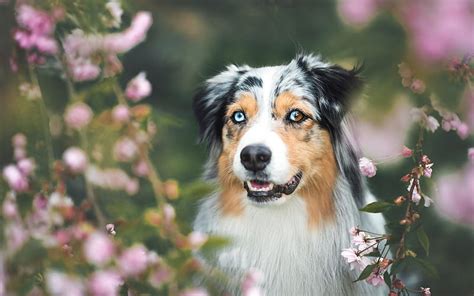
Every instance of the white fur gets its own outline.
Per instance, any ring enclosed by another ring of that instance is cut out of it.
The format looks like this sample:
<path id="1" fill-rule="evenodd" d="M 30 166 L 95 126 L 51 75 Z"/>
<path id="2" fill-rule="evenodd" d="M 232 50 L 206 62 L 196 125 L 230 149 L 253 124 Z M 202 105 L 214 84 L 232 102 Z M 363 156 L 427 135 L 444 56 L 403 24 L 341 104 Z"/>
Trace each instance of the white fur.
<path id="1" fill-rule="evenodd" d="M 213 235 L 225 236 L 231 239 L 231 244 L 217 253 L 217 262 L 208 262 L 232 277 L 232 281 L 224 288 L 234 295 L 239 295 L 239 287 L 243 274 L 251 268 L 256 268 L 262 271 L 265 277 L 263 288 L 267 296 L 290 295 L 382 295 L 386 294 L 385 288 L 374 288 L 363 282 L 352 283 L 357 277 L 357 273 L 350 271 L 340 254 L 342 249 L 350 246 L 349 229 L 353 226 L 369 227 L 375 231 L 383 231 L 383 217 L 377 214 L 366 214 L 360 215 L 353 200 L 347 182 L 339 178 L 334 195 L 336 217 L 334 222 L 325 224 L 314 230 L 309 230 L 305 203 L 298 195 L 288 196 L 288 201 L 282 205 L 272 204 L 258 207 L 246 201 L 244 215 L 235 217 L 222 216 L 218 204 L 218 193 L 211 196 L 202 203 L 194 225 L 195 229 Z M 374 198 L 367 193 L 367 200 Z"/>

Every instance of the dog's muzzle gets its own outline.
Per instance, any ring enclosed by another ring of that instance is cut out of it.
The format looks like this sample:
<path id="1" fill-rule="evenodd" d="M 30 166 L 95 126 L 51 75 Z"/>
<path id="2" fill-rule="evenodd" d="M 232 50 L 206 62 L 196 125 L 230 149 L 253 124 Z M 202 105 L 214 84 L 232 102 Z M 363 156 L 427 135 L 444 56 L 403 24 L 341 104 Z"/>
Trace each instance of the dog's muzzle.
<path id="1" fill-rule="evenodd" d="M 244 188 L 246 189 L 249 199 L 256 202 L 267 202 L 276 200 L 282 197 L 283 194 L 288 195 L 292 194 L 298 186 L 301 180 L 303 174 L 300 172 L 295 175 L 285 184 L 280 185 L 276 184 L 266 181 L 256 179 L 244 182 Z"/>

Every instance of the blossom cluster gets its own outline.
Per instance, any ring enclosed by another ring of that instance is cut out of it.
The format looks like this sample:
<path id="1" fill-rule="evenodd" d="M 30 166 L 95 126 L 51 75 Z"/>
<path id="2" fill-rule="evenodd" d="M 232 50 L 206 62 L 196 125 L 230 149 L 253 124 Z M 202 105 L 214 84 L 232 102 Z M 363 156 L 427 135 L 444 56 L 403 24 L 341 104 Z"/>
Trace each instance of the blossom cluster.
<path id="1" fill-rule="evenodd" d="M 56 21 L 62 18 L 63 13 L 60 8 L 56 10 L 51 14 L 39 9 L 36 9 L 26 4 L 22 4 L 18 9 L 17 18 L 16 16 L 17 21 L 20 26 L 14 33 L 14 38 L 20 48 L 27 50 L 28 60 L 31 63 L 41 64 L 45 62 L 45 56 L 49 55 L 53 55 L 57 53 L 59 48 L 58 44 L 53 35 L 55 29 Z"/>
<path id="2" fill-rule="evenodd" d="M 103 4 L 109 13 L 103 17 L 103 22 L 110 31 L 94 30 L 94 33 L 87 33 L 75 24 L 76 11 L 67 11 L 67 4 L 46 10 L 23 2 L 17 8 L 17 22 L 19 26 L 13 35 L 19 49 L 26 52 L 27 61 L 33 69 L 39 63 L 63 64 L 57 74 L 68 84 L 69 100 L 61 116 L 53 115 L 42 97 L 35 70 L 29 73 L 30 80 L 21 82 L 20 91 L 25 97 L 35 101 L 48 111 L 43 114 L 45 134 L 52 133 L 56 137 L 71 137 L 58 160 L 53 153 L 59 150 L 53 148 L 54 140 L 44 139 L 49 153 L 45 159 L 36 159 L 28 156 L 27 137 L 20 133 L 13 136 L 12 143 L 15 162 L 5 166 L 1 172 L 7 189 L 2 201 L 2 228 L 5 243 L 0 245 L 0 294 L 15 292 L 24 278 L 32 278 L 31 269 L 16 269 L 15 257 L 26 252 L 33 246 L 38 254 L 30 254 L 35 262 L 41 262 L 35 271 L 44 280 L 33 285 L 28 293 L 36 295 L 118 295 L 121 290 L 136 293 L 130 283 L 138 282 L 154 292 L 173 289 L 173 294 L 184 296 L 208 295 L 206 288 L 196 288 L 190 280 L 193 274 L 201 271 L 201 263 L 192 255 L 209 241 L 208 236 L 199 232 L 183 233 L 175 218 L 176 214 L 173 205 L 167 202 L 178 198 L 180 194 L 176 180 L 161 181 L 149 157 L 152 139 L 156 133 L 156 126 L 151 119 L 151 108 L 143 104 L 134 104 L 151 95 L 152 87 L 144 71 L 131 79 L 123 91 L 118 83 L 111 89 L 118 102 L 105 110 L 93 110 L 86 97 L 74 91 L 77 83 L 97 79 L 96 85 L 101 86 L 100 75 L 111 78 L 120 72 L 122 67 L 119 56 L 143 41 L 153 21 L 149 12 L 138 12 L 132 19 L 129 27 L 121 32 L 123 10 L 119 1 L 111 0 Z M 158 254 L 156 246 L 132 240 L 120 231 L 120 222 L 116 224 L 104 207 L 97 189 L 119 191 L 134 195 L 140 190 L 140 178 L 149 181 L 156 199 L 156 207 L 147 210 L 138 221 L 156 229 L 159 239 L 172 246 L 171 259 L 167 253 Z M 103 124 L 104 130 L 113 130 L 110 156 L 105 154 L 106 148 L 99 142 L 87 145 L 93 126 Z M 103 159 L 110 157 L 116 162 L 112 166 Z M 35 176 L 36 171 L 48 171 L 44 176 Z M 67 29 L 55 30 L 64 23 L 68 23 Z M 55 124 L 67 129 L 54 128 Z M 52 255 L 43 257 L 44 251 Z M 177 255 L 180 263 L 176 264 Z"/>
<path id="3" fill-rule="evenodd" d="M 132 20 L 130 27 L 121 32 L 105 34 L 87 34 L 80 29 L 76 29 L 66 36 L 63 45 L 69 71 L 73 80 L 78 82 L 92 80 L 96 79 L 101 73 L 100 63 L 104 63 L 103 75 L 107 77 L 115 75 L 121 71 L 122 65 L 116 55 L 127 52 L 138 44 L 145 40 L 146 34 L 152 23 L 152 18 L 150 13 L 146 12 L 138 12 Z M 113 20 L 116 24 L 120 24 L 120 19 L 121 13 L 118 11 L 113 13 Z M 117 5 L 117 1 L 109 2 L 111 8 Z M 112 9 L 113 12 L 118 9 Z"/>
<path id="4" fill-rule="evenodd" d="M 413 50 L 421 60 L 429 63 L 449 59 L 457 55 L 473 54 L 474 50 L 474 39 L 467 37 L 472 35 L 472 29 L 474 25 L 474 14 L 471 8 L 472 3 L 468 0 L 447 1 L 441 0 L 400 1 L 386 0 L 339 0 L 338 11 L 343 21 L 352 26 L 361 27 L 370 23 L 379 12 L 387 11 L 394 15 L 395 17 L 408 32 Z M 413 80 L 410 86 L 418 91 L 423 92 L 423 86 L 420 80 Z"/>

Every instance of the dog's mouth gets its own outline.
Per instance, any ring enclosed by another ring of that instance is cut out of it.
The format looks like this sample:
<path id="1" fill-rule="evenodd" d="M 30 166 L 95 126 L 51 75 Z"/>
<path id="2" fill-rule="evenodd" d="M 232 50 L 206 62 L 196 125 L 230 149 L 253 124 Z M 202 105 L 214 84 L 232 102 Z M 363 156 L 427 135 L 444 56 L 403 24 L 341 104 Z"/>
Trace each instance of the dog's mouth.
<path id="1" fill-rule="evenodd" d="M 292 194 L 295 191 L 299 184 L 303 175 L 302 172 L 299 172 L 295 175 L 285 184 L 280 185 L 270 182 L 256 179 L 244 182 L 244 187 L 248 194 L 248 198 L 253 201 L 258 202 L 267 202 L 276 200 L 282 197 L 283 194 L 288 195 Z"/>

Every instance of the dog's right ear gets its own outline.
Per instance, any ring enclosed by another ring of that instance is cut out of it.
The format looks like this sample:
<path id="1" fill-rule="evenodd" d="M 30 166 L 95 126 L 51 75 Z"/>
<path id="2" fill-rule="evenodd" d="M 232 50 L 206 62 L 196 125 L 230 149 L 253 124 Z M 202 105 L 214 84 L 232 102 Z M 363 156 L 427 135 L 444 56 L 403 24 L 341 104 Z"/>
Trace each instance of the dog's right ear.
<path id="1" fill-rule="evenodd" d="M 200 134 L 200 141 L 206 143 L 211 151 L 217 148 L 219 153 L 222 145 L 222 131 L 224 123 L 224 119 L 226 108 L 234 99 L 237 83 L 240 77 L 250 69 L 248 66 L 244 66 L 238 67 L 234 65 L 229 65 L 226 70 L 206 81 L 203 87 L 198 91 L 193 100 L 193 110 L 199 124 Z"/>

